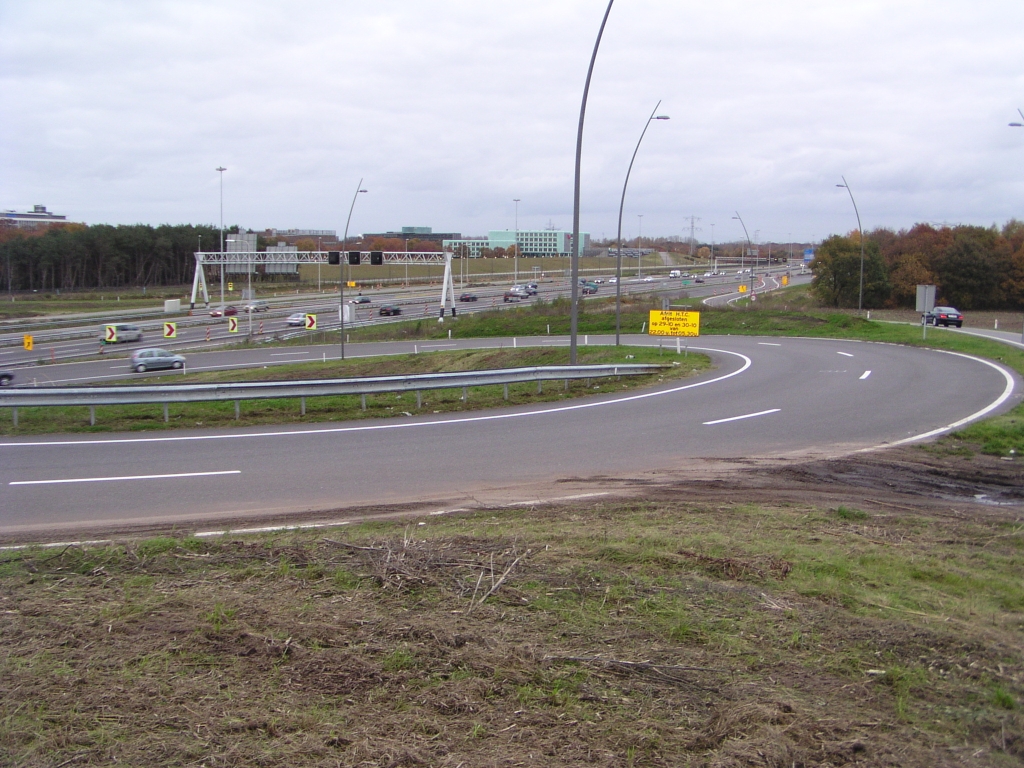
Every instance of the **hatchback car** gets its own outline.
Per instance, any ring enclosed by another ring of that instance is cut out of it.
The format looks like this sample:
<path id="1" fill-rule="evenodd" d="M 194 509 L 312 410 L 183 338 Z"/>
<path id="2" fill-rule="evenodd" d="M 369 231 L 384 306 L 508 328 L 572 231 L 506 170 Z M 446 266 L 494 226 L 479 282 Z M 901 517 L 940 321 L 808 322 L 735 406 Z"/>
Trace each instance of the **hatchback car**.
<path id="1" fill-rule="evenodd" d="M 292 326 L 305 326 L 306 322 L 306 313 L 298 312 L 290 315 L 286 320 L 287 325 Z"/>
<path id="2" fill-rule="evenodd" d="M 459 296 L 459 302 L 474 302 L 478 301 L 478 297 L 474 294 L 470 293 L 464 293 Z"/>
<path id="3" fill-rule="evenodd" d="M 379 310 L 379 316 L 393 316 L 402 314 L 402 311 L 400 307 L 392 305 L 382 305 Z"/>
<path id="4" fill-rule="evenodd" d="M 588 282 L 581 287 L 580 291 L 582 295 L 596 294 L 600 288 L 596 284 Z"/>
<path id="5" fill-rule="evenodd" d="M 182 356 L 160 348 L 148 348 L 134 351 L 130 359 L 132 369 L 139 374 L 149 370 L 168 369 L 180 369 L 184 367 L 186 359 Z"/>
<path id="6" fill-rule="evenodd" d="M 952 307 L 938 306 L 924 314 L 925 323 L 936 326 L 943 326 L 948 327 L 953 324 L 958 328 L 962 327 L 963 319 L 963 315 L 956 309 Z"/>
<path id="7" fill-rule="evenodd" d="M 367 296 L 360 295 L 350 300 L 349 304 L 367 304 L 371 303 L 371 298 Z"/>
<path id="8" fill-rule="evenodd" d="M 210 316 L 215 318 L 220 317 L 237 316 L 239 310 L 234 306 L 228 306 L 223 308 L 216 308 L 210 312 Z"/>

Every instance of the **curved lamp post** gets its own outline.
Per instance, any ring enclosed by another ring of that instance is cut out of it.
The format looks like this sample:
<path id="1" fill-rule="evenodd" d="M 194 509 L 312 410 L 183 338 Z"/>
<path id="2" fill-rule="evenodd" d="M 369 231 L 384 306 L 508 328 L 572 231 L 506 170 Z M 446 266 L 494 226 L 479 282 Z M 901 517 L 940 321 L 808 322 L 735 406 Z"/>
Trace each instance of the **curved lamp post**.
<path id="1" fill-rule="evenodd" d="M 621 270 L 621 230 L 625 196 L 630 174 L 637 154 L 643 139 L 650 124 L 653 120 L 666 120 L 671 119 L 666 115 L 655 115 L 661 103 L 660 99 L 644 126 L 629 164 L 622 191 L 618 221 L 617 242 L 616 279 L 616 346 L 620 345 L 620 308 L 622 275 Z"/>
<path id="2" fill-rule="evenodd" d="M 586 79 L 581 105 L 577 136 L 575 161 L 573 229 L 570 260 L 571 264 L 571 306 L 570 329 L 570 365 L 575 365 L 577 361 L 578 299 L 579 293 L 578 279 L 579 271 L 579 225 L 581 158 L 583 130 L 586 106 L 593 69 L 603 32 L 614 0 L 609 0 L 595 43 Z"/>
<path id="3" fill-rule="evenodd" d="M 368 191 L 362 188 L 363 179 L 361 178 L 358 183 L 356 192 L 354 194 L 346 222 L 343 240 L 343 244 L 339 266 L 340 271 L 339 290 L 340 352 L 342 361 L 345 359 L 344 304 L 345 267 L 347 263 L 347 234 L 355 202 L 359 193 L 365 193 Z"/>
<path id="4" fill-rule="evenodd" d="M 514 284 L 518 284 L 518 254 L 519 250 L 518 241 L 518 205 L 521 199 L 517 198 L 512 201 L 515 203 L 515 226 L 514 259 Z"/>
<path id="5" fill-rule="evenodd" d="M 223 172 L 227 170 L 225 167 L 220 166 L 215 169 L 219 174 L 220 178 L 220 250 L 221 254 L 220 287 L 220 307 L 223 314 L 225 306 L 224 287 L 225 270 L 223 253 L 224 251 L 224 236 L 223 213 Z"/>
<path id="6" fill-rule="evenodd" d="M 1008 124 L 1011 127 L 1024 127 L 1024 123 L 1018 122 L 1012 122 Z M 1024 120 L 1024 111 L 1023 113 L 1019 107 L 1018 112 L 1021 116 Z M 1024 328 L 1022 328 L 1022 336 L 1021 334 L 1022 343 L 1024 343 Z"/>
<path id="7" fill-rule="evenodd" d="M 744 223 L 737 210 L 736 215 L 732 218 L 740 221 L 742 227 L 748 244 L 748 254 L 752 249 L 752 245 Z M 751 272 L 750 289 L 750 293 L 753 294 L 753 271 Z M 744 261 L 741 253 L 741 271 L 744 267 Z M 742 274 L 741 276 L 741 283 L 742 281 Z"/>
<path id="8" fill-rule="evenodd" d="M 835 185 L 838 187 L 846 188 L 850 196 L 854 208 L 858 223 L 858 229 L 860 237 L 860 249 L 861 251 L 860 262 L 859 293 L 858 306 L 858 311 L 862 311 L 863 307 L 864 271 L 864 235 L 859 214 L 852 192 L 847 183 L 844 176 L 841 176 L 843 183 Z"/>

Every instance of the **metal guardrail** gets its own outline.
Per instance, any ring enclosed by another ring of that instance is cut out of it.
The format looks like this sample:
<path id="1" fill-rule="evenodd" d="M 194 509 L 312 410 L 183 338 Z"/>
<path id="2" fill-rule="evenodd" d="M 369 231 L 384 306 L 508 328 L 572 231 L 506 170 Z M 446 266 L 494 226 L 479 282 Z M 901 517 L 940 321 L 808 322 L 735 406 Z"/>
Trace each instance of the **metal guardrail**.
<path id="1" fill-rule="evenodd" d="M 536 381 L 589 379 L 615 376 L 648 374 L 671 366 L 652 364 L 624 364 L 616 365 L 540 366 L 508 369 L 394 376 L 292 381 L 83 387 L 42 387 L 6 389 L 0 392 L 0 407 L 11 408 L 16 427 L 19 407 L 86 406 L 90 408 L 90 423 L 95 423 L 95 406 L 159 403 L 164 405 L 164 418 L 168 419 L 167 407 L 168 403 L 235 401 L 236 419 L 239 414 L 239 401 L 256 399 L 301 398 L 303 414 L 305 410 L 305 398 L 342 395 L 363 395 L 387 392 L 402 392 L 510 384 Z"/>

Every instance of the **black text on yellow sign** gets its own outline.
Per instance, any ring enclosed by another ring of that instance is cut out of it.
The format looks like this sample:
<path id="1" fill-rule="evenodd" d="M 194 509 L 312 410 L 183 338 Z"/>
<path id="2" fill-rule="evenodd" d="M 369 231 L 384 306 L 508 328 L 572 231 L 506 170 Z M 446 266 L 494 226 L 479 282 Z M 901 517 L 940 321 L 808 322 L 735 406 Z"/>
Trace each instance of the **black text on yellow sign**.
<path id="1" fill-rule="evenodd" d="M 26 334 L 23 337 L 23 343 L 24 349 L 28 351 L 32 351 L 34 347 L 34 338 L 32 335 Z"/>
<path id="2" fill-rule="evenodd" d="M 746 293 L 748 288 L 746 284 L 740 284 L 738 287 L 738 291 L 741 293 Z"/>
<path id="3" fill-rule="evenodd" d="M 163 325 L 163 337 L 170 339 L 176 338 L 176 323 L 172 322 L 164 322 Z"/>
<path id="4" fill-rule="evenodd" d="M 678 311 L 666 311 L 650 310 L 648 329 L 649 335 L 684 337 L 699 337 L 700 312 Z"/>

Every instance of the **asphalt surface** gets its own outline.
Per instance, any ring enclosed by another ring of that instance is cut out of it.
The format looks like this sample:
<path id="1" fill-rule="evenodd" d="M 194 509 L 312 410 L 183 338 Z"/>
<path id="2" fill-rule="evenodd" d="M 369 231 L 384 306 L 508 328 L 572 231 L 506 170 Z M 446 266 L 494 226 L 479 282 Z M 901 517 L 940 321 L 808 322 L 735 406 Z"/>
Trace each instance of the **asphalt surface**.
<path id="1" fill-rule="evenodd" d="M 710 353 L 718 368 L 703 377 L 617 397 L 605 396 L 556 404 L 475 413 L 307 426 L 75 438 L 7 439 L 0 441 L 0 536 L 55 528 L 68 534 L 85 527 L 175 522 L 184 525 L 375 505 L 457 500 L 500 489 L 514 499 L 519 488 L 542 481 L 633 475 L 681 467 L 694 458 L 776 456 L 817 452 L 835 454 L 913 439 L 1013 406 L 1021 398 L 1017 376 L 993 363 L 950 353 L 891 345 L 823 339 L 705 337 L 692 347 Z M 351 348 L 353 354 L 404 351 L 400 343 Z M 488 339 L 450 344 L 511 345 L 512 339 Z M 624 344 L 652 344 L 649 336 L 624 337 Z M 564 338 L 547 338 L 535 343 L 567 343 Z"/>

